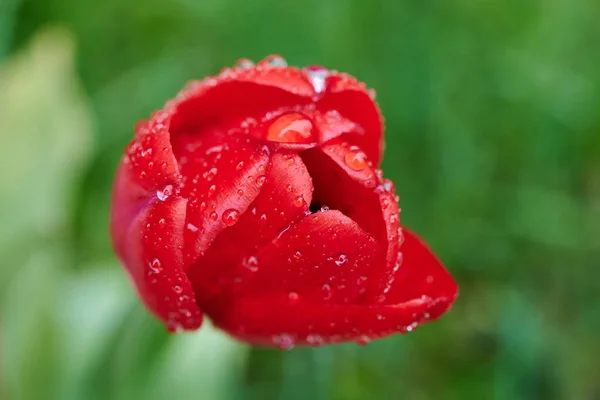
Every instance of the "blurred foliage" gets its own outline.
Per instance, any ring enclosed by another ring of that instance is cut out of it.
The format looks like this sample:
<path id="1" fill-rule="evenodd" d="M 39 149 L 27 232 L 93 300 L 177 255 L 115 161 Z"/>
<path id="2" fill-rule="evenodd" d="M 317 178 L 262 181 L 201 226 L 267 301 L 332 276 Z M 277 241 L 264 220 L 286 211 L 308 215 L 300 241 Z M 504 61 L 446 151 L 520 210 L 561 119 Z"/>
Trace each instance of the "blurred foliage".
<path id="1" fill-rule="evenodd" d="M 1 357 L 0 398 L 14 399 L 376 399 L 600 399 L 600 135 L 600 3 L 590 0 L 391 1 L 331 0 L 327 1 L 139 0 L 0 0 L 0 188 L 0 315 Z M 354 344 L 287 351 L 249 348 L 206 326 L 199 334 L 170 335 L 142 309 L 112 253 L 107 232 L 108 203 L 114 169 L 135 123 L 176 93 L 187 80 L 213 74 L 242 56 L 256 59 L 279 52 L 293 65 L 321 64 L 351 73 L 375 88 L 387 122 L 386 175 L 395 181 L 401 196 L 403 222 L 422 233 L 458 279 L 462 293 L 452 313 L 403 337 L 396 336 L 361 347 Z"/>

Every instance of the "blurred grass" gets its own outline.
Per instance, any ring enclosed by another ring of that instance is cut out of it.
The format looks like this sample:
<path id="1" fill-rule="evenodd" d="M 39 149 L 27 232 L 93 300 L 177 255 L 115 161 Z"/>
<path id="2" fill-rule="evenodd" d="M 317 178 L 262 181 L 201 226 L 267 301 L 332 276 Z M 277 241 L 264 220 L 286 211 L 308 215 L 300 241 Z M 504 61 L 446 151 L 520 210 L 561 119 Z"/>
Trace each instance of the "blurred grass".
<path id="1" fill-rule="evenodd" d="M 600 295 L 600 92 L 600 3 L 592 0 L 473 1 L 282 1 L 184 0 L 158 1 L 0 0 L 0 157 L 2 161 L 0 209 L 0 305 L 2 349 L 0 399 L 137 399 L 192 398 L 221 399 L 600 399 Z M 111 251 L 107 234 L 108 201 L 114 169 L 136 121 L 158 108 L 189 79 L 213 74 L 239 57 L 259 58 L 278 52 L 297 65 L 318 63 L 354 74 L 376 89 L 387 123 L 386 175 L 395 181 L 401 196 L 403 222 L 422 233 L 457 277 L 462 294 L 451 314 L 406 336 L 389 338 L 363 347 L 348 345 L 284 352 L 244 347 L 209 329 L 197 335 L 169 336 L 138 304 Z"/>

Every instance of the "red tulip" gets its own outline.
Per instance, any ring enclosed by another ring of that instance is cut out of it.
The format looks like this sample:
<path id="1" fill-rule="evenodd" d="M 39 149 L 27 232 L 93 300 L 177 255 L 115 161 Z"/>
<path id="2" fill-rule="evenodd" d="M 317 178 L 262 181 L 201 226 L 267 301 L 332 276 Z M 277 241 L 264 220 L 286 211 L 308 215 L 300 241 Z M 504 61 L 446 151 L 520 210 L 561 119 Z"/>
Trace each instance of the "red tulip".
<path id="1" fill-rule="evenodd" d="M 350 341 L 365 342 L 395 333 L 403 333 L 439 317 L 450 308 L 458 293 L 455 282 L 426 244 L 413 233 L 400 226 L 398 201 L 392 181 L 382 178 L 381 163 L 383 134 L 382 117 L 369 89 L 349 75 L 318 67 L 288 68 L 281 57 L 272 56 L 255 65 L 246 60 L 214 77 L 189 83 L 183 91 L 149 119 L 138 124 L 117 172 L 112 202 L 111 231 L 115 249 L 130 275 L 145 305 L 172 331 L 199 329 L 205 313 L 217 327 L 246 342 L 288 348 L 294 345 L 317 345 Z"/>

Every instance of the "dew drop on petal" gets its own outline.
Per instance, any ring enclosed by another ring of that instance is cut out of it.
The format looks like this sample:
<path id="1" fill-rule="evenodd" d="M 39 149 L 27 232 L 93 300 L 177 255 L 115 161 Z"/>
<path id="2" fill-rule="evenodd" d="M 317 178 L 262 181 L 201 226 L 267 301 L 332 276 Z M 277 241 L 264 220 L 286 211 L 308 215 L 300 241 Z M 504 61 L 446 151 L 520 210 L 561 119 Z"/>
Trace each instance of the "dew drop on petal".
<path id="1" fill-rule="evenodd" d="M 266 61 L 270 66 L 277 67 L 287 67 L 288 65 L 285 59 L 282 57 L 278 55 L 271 55 L 267 57 L 266 57 L 264 61 Z"/>
<path id="2" fill-rule="evenodd" d="M 326 79 L 329 73 L 327 69 L 321 66 L 307 66 L 305 70 L 314 88 L 316 93 L 320 93 L 324 91 L 325 87 Z"/>
<path id="3" fill-rule="evenodd" d="M 291 335 L 284 333 L 281 334 L 272 336 L 272 342 L 278 347 L 283 350 L 288 350 L 293 348 L 295 343 L 294 339 Z"/>
<path id="4" fill-rule="evenodd" d="M 339 266 L 343 265 L 343 264 L 347 263 L 348 259 L 346 255 L 342 253 L 338 255 L 336 261 L 335 259 L 335 264 Z"/>
<path id="5" fill-rule="evenodd" d="M 252 272 L 256 272 L 258 269 L 258 258 L 255 256 L 251 256 L 243 260 L 243 266 Z"/>
<path id="6" fill-rule="evenodd" d="M 199 206 L 200 211 L 204 211 L 205 210 L 207 206 L 206 202 L 202 201 Z"/>
<path id="7" fill-rule="evenodd" d="M 286 192 L 288 192 L 288 193 L 292 191 L 292 186 L 293 185 L 290 184 L 286 185 Z"/>
<path id="8" fill-rule="evenodd" d="M 330 300 L 333 296 L 333 292 L 332 287 L 328 284 L 323 284 L 321 289 L 322 289 L 324 300 Z"/>
<path id="9" fill-rule="evenodd" d="M 181 285 L 176 284 L 174 285 L 173 286 L 173 291 L 178 294 L 182 293 L 183 289 L 181 286 Z"/>
<path id="10" fill-rule="evenodd" d="M 259 187 L 264 185 L 265 181 L 266 181 L 266 177 L 263 175 L 258 177 L 257 176 L 256 182 Z"/>
<path id="11" fill-rule="evenodd" d="M 313 123 L 306 117 L 299 113 L 289 113 L 281 116 L 274 120 L 268 128 L 266 135 L 266 139 L 270 141 L 285 143 L 309 143 L 313 142 Z"/>
<path id="12" fill-rule="evenodd" d="M 300 297 L 297 292 L 290 292 L 288 295 L 290 305 L 295 305 L 299 303 Z"/>
<path id="13" fill-rule="evenodd" d="M 243 69 L 248 69 L 254 67 L 254 64 L 250 59 L 246 58 L 241 58 L 237 60 L 235 67 Z"/>
<path id="14" fill-rule="evenodd" d="M 162 190 L 157 190 L 156 195 L 157 193 L 157 198 L 162 201 L 164 201 L 168 199 L 173 193 L 173 186 L 169 184 L 165 186 Z"/>
<path id="15" fill-rule="evenodd" d="M 217 213 L 213 211 L 209 215 L 209 219 L 214 222 L 215 221 L 217 221 L 218 217 Z"/>
<path id="16" fill-rule="evenodd" d="M 322 336 L 315 334 L 309 334 L 306 339 L 307 343 L 313 346 L 318 346 L 323 345 L 325 341 Z"/>
<path id="17" fill-rule="evenodd" d="M 238 210 L 234 209 L 229 209 L 222 213 L 222 220 L 225 224 L 226 226 L 230 226 L 234 225 L 238 221 L 240 217 L 240 213 Z"/>
<path id="18" fill-rule="evenodd" d="M 293 205 L 298 208 L 303 206 L 305 202 L 303 197 L 301 196 L 297 196 L 293 201 Z"/>
<path id="19" fill-rule="evenodd" d="M 157 258 L 155 258 L 149 263 L 149 267 L 152 272 L 157 274 L 161 272 L 162 270 L 162 265 L 161 261 Z"/>
<path id="20" fill-rule="evenodd" d="M 362 346 L 364 346 L 371 342 L 371 338 L 365 335 L 361 335 L 358 339 L 357 337 L 356 343 Z"/>
<path id="21" fill-rule="evenodd" d="M 191 223 L 188 223 L 187 225 L 187 229 L 191 231 L 192 232 L 196 232 L 198 231 L 198 227 L 197 227 Z"/>
<path id="22" fill-rule="evenodd" d="M 244 163 L 245 162 L 241 161 L 236 165 L 236 170 L 238 170 L 238 171 L 242 169 L 244 167 Z"/>
<path id="23" fill-rule="evenodd" d="M 208 190 L 208 197 L 212 197 L 215 194 L 216 190 L 216 184 L 215 186 L 214 184 L 210 186 Z"/>
<path id="24" fill-rule="evenodd" d="M 367 167 L 366 156 L 364 152 L 360 151 L 351 151 L 345 154 L 344 160 L 347 166 L 353 170 L 359 171 Z"/>

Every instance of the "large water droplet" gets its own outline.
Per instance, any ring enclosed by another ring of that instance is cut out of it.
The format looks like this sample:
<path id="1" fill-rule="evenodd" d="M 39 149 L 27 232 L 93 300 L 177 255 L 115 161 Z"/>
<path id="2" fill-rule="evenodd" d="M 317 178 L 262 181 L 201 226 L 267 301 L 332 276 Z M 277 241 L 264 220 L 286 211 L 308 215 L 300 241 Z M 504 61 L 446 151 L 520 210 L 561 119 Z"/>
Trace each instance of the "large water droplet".
<path id="1" fill-rule="evenodd" d="M 326 79 L 329 73 L 327 69 L 321 66 L 309 66 L 305 68 L 305 70 L 309 77 L 314 88 L 316 93 L 321 93 L 325 88 Z"/>
<path id="2" fill-rule="evenodd" d="M 157 198 L 162 201 L 164 201 L 168 199 L 173 193 L 173 186 L 169 184 L 165 186 L 162 190 L 157 190 L 156 195 L 157 193 Z"/>
<path id="3" fill-rule="evenodd" d="M 238 210 L 234 209 L 229 209 L 222 213 L 222 221 L 226 224 L 224 225 L 231 226 L 238 222 L 240 216 L 240 212 Z"/>
<path id="4" fill-rule="evenodd" d="M 299 113 L 288 113 L 279 117 L 273 121 L 267 130 L 266 139 L 271 141 L 285 143 L 309 143 L 313 142 L 313 126 L 311 121 L 303 115 Z"/>
<path id="5" fill-rule="evenodd" d="M 347 166 L 353 170 L 358 171 L 364 169 L 367 165 L 366 156 L 364 152 L 360 151 L 350 151 L 345 155 L 344 160 Z"/>

